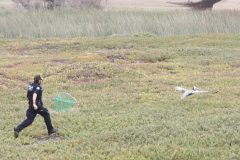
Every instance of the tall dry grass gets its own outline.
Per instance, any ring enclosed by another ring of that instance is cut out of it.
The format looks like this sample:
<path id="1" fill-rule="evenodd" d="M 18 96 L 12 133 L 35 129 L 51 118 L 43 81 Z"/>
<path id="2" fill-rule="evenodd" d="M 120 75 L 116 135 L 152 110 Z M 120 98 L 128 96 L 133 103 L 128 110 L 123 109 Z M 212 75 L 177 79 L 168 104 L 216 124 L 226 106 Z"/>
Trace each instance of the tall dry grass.
<path id="1" fill-rule="evenodd" d="M 64 10 L 46 11 L 35 11 L 23 12 L 19 11 L 11 12 L 0 12 L 0 37 L 6 38 L 25 37 L 37 38 L 48 37 L 67 37 L 90 36 L 98 36 L 121 35 L 129 35 L 141 33 L 153 34 L 158 36 L 190 34 L 209 33 L 240 33 L 240 23 L 239 19 L 240 15 L 240 11 L 209 11 L 201 12 L 183 11 L 171 12 L 149 11 L 145 11 L 137 10 L 139 11 L 127 10 L 115 11 L 111 10 L 107 11 L 91 10 L 84 10 L 86 11 L 65 9 Z"/>

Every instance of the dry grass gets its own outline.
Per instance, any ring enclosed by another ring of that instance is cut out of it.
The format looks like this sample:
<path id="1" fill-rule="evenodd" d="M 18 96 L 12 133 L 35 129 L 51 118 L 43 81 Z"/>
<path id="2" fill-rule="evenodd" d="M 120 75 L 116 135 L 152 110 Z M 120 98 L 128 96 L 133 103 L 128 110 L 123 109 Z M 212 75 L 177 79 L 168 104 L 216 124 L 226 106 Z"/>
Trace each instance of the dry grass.
<path id="1" fill-rule="evenodd" d="M 178 35 L 208 33 L 240 33 L 240 23 L 238 20 L 240 13 L 239 11 L 194 12 L 178 11 L 180 12 L 139 11 L 126 10 L 116 11 L 101 11 L 91 10 L 87 11 L 69 10 L 55 10 L 54 12 L 48 11 L 22 12 L 0 12 L 0 37 L 5 38 L 12 38 L 16 37 L 33 38 L 60 37 L 70 37 L 89 36 L 93 37 L 102 36 L 128 35 L 143 36 L 149 35 L 150 36 L 155 36 Z"/>

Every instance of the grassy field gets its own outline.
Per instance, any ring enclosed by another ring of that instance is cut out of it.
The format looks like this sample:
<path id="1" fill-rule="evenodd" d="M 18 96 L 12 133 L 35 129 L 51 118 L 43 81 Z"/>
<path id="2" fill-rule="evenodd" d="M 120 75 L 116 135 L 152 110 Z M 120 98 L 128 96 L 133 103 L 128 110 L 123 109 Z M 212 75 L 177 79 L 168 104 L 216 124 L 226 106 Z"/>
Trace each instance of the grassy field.
<path id="1" fill-rule="evenodd" d="M 121 10 L 117 11 L 115 10 L 101 11 L 97 10 L 93 11 L 65 10 L 55 10 L 54 12 L 50 11 L 31 11 L 27 12 L 17 11 L 0 11 L 0 37 L 5 38 L 15 38 L 20 37 L 35 38 L 58 37 L 64 37 L 62 38 L 70 37 L 89 36 L 93 37 L 104 36 L 124 36 L 144 33 L 158 36 L 181 35 L 189 35 L 207 33 L 240 33 L 240 23 L 239 19 L 240 15 L 240 11 L 215 11 L 213 12 L 209 11 L 203 12 L 181 11 L 170 12 L 154 11 L 132 10 Z"/>
<path id="2" fill-rule="evenodd" d="M 239 11 L 189 12 L 184 11 L 172 12 L 132 10 L 79 11 L 75 10 L 33 11 L 26 12 L 3 9 L 0 13 L 0 118 L 0 160 L 14 159 L 19 160 L 25 159 L 29 160 L 36 159 L 46 160 L 65 159 L 116 159 L 189 160 L 240 160 L 240 119 L 239 115 L 240 95 L 240 34 Z M 13 128 L 25 119 L 25 112 L 27 108 L 26 89 L 32 78 L 38 72 L 44 77 L 43 89 L 45 106 L 50 110 L 54 126 L 59 129 L 59 135 L 49 138 L 42 118 L 38 116 L 33 124 L 21 132 L 19 139 L 13 139 Z M 79 101 L 70 112 L 62 113 L 55 112 L 51 108 L 51 100 L 60 92 L 68 92 Z M 181 101 L 179 93 L 174 91 L 174 87 L 179 85 L 190 88 L 195 85 L 210 92 L 219 91 L 215 94 L 202 94 L 191 96 L 185 101 Z M 11 6 L 8 0 L 1 0 L 0 6 Z"/>
<path id="3" fill-rule="evenodd" d="M 229 34 L 204 34 L 206 35 L 158 37 L 148 35 L 121 37 L 70 38 L 28 39 L 0 39 L 0 99 L 1 103 L 0 122 L 0 150 L 1 160 L 14 159 L 39 159 L 43 160 L 54 159 L 121 159 L 203 160 L 213 160 L 240 159 L 239 149 L 240 145 L 240 114 L 239 106 L 240 88 L 239 84 L 240 78 L 240 36 Z M 41 73 L 44 78 L 44 97 L 45 105 L 51 112 L 54 126 L 60 129 L 60 135 L 52 139 L 46 139 L 47 130 L 44 125 L 42 118 L 38 116 L 35 122 L 28 128 L 23 131 L 18 139 L 13 139 L 13 128 L 25 118 L 25 112 L 27 108 L 26 89 L 28 83 L 36 73 Z M 50 107 L 51 98 L 61 91 L 68 92 L 78 99 L 78 103 L 70 113 L 57 113 L 52 111 Z M 184 101 L 180 101 L 180 95 L 174 91 L 174 87 L 178 85 L 189 87 L 195 85 L 203 89 L 214 91 L 220 90 L 218 94 L 203 94 L 195 95 Z"/>

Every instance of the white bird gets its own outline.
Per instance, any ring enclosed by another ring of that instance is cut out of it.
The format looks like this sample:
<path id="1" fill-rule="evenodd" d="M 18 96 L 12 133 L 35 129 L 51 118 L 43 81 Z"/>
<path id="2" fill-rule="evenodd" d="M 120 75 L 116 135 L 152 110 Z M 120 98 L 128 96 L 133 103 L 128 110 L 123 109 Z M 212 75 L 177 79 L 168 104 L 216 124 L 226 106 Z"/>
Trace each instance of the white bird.
<path id="1" fill-rule="evenodd" d="M 191 89 L 191 90 L 180 87 L 175 87 L 175 90 L 181 93 L 182 93 L 181 98 L 183 100 L 187 97 L 192 95 L 196 93 L 206 93 L 210 91 L 201 90 L 195 86 Z"/>

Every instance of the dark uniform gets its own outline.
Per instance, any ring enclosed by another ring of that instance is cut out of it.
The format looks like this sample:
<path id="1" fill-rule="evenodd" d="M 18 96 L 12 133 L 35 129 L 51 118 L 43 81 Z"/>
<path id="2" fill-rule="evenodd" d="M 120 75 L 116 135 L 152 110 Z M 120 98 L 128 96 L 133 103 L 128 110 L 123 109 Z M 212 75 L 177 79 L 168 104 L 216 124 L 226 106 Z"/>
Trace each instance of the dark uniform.
<path id="1" fill-rule="evenodd" d="M 27 95 L 29 106 L 28 110 L 26 112 L 27 119 L 26 119 L 19 125 L 15 128 L 14 127 L 15 135 L 17 132 L 17 136 L 14 137 L 17 137 L 19 132 L 30 125 L 31 125 L 35 118 L 37 114 L 39 114 L 43 117 L 48 130 L 48 134 L 51 134 L 56 131 L 55 130 L 52 125 L 50 115 L 47 109 L 43 107 L 42 96 L 42 90 L 43 92 L 41 85 L 37 83 L 31 83 L 28 88 Z M 34 110 L 33 103 L 33 94 L 36 93 L 37 95 L 36 102 L 37 107 L 38 105 L 38 109 L 36 110 Z"/>

